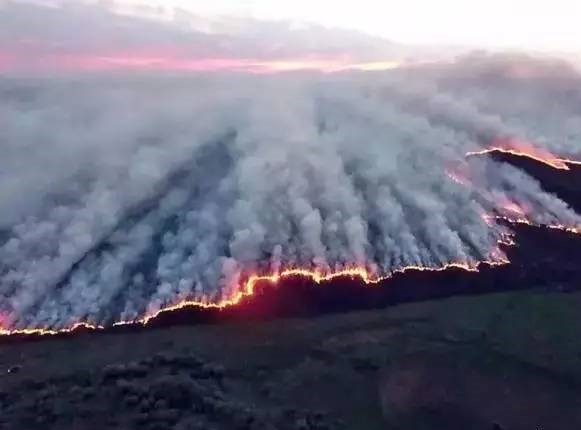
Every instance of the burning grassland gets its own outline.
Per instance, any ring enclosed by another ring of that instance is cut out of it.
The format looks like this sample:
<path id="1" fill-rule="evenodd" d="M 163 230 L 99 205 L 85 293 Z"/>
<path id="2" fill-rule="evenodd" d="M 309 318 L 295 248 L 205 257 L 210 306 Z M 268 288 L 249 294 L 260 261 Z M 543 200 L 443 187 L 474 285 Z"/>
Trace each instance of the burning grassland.
<path id="1" fill-rule="evenodd" d="M 573 104 L 568 101 L 559 107 L 567 127 L 562 130 L 535 120 L 537 104 L 515 116 L 501 93 L 485 96 L 474 81 L 466 89 L 459 65 L 443 79 L 426 69 L 406 77 L 398 71 L 385 75 L 370 74 L 246 76 L 241 74 L 184 78 L 147 78 L 97 77 L 80 79 L 72 86 L 55 79 L 1 82 L 1 140 L 6 143 L 0 166 L 0 314 L 3 333 L 54 333 L 131 324 L 146 325 L 160 315 L 188 307 L 222 312 L 251 301 L 258 284 L 276 286 L 298 277 L 313 285 L 334 283 L 339 279 L 354 279 L 365 285 L 396 285 L 394 279 L 460 271 L 471 276 L 481 268 L 511 266 L 510 250 L 521 246 L 518 225 L 577 234 L 581 225 L 574 201 L 549 186 L 526 166 L 497 159 L 498 153 L 544 165 L 558 179 L 578 174 L 576 161 L 556 154 L 576 154 Z M 514 94 L 533 99 L 551 90 L 551 82 L 523 82 L 499 75 L 498 83 L 514 85 Z M 435 282 L 433 295 L 449 293 Z"/>

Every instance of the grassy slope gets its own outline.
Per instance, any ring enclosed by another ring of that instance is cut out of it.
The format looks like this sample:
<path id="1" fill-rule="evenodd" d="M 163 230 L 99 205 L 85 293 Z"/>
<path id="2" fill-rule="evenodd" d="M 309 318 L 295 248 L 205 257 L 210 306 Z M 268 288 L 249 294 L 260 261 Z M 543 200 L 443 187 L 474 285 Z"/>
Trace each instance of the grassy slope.
<path id="1" fill-rule="evenodd" d="M 179 327 L 126 334 L 83 335 L 68 339 L 0 345 L 0 390 L 10 392 L 28 379 L 52 378 L 81 370 L 99 369 L 110 363 L 138 360 L 161 351 L 192 350 L 203 358 L 222 364 L 230 375 L 231 393 L 260 408 L 287 406 L 326 411 L 342 420 L 346 429 L 386 429 L 378 394 L 380 375 L 388 374 L 399 358 L 418 351 L 442 352 L 492 374 L 508 371 L 524 381 L 539 372 L 546 374 L 555 393 L 569 393 L 571 382 L 581 384 L 581 342 L 579 334 L 581 327 L 581 294 L 547 294 L 539 292 L 520 292 L 476 297 L 461 297 L 432 302 L 410 304 L 383 310 L 326 316 L 307 320 L 286 320 L 258 323 Z M 22 370 L 15 374 L 5 374 L 5 369 L 16 364 L 22 365 Z"/>

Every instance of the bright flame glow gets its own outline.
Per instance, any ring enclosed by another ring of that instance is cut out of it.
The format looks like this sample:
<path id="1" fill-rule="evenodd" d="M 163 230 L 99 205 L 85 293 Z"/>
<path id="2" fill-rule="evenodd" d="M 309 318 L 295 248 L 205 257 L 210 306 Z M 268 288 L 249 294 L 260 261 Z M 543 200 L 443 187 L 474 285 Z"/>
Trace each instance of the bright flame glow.
<path id="1" fill-rule="evenodd" d="M 89 331 L 104 330 L 106 327 L 99 325 L 94 325 L 89 323 L 83 322 L 79 322 L 67 328 L 57 329 L 44 328 L 36 329 L 27 329 L 9 330 L 0 328 L 0 336 L 15 335 L 33 335 L 52 336 L 56 335 L 76 332 L 84 329 Z"/>
<path id="2" fill-rule="evenodd" d="M 478 151 L 469 152 L 465 155 L 468 157 L 478 155 L 492 154 L 496 152 L 506 153 L 519 156 L 530 158 L 554 168 L 562 170 L 570 170 L 569 165 L 581 165 L 580 161 L 571 160 L 558 157 L 545 149 L 539 148 L 527 141 L 515 138 L 499 138 L 494 140 L 489 148 Z"/>
<path id="3" fill-rule="evenodd" d="M 510 264 L 500 245 L 509 246 L 516 245 L 513 234 L 505 232 L 498 241 L 497 246 L 490 252 L 488 260 L 474 263 L 455 262 L 438 267 L 414 266 L 407 266 L 381 276 L 365 267 L 355 266 L 335 271 L 325 272 L 318 269 L 289 268 L 276 273 L 263 275 L 254 274 L 241 284 L 230 297 L 214 302 L 206 298 L 199 300 L 187 300 L 147 313 L 139 319 L 114 322 L 113 327 L 133 325 L 146 325 L 163 314 L 185 308 L 214 309 L 224 309 L 238 305 L 246 298 L 253 296 L 259 283 L 266 283 L 275 286 L 284 279 L 295 277 L 301 277 L 318 284 L 331 281 L 338 278 L 360 279 L 365 285 L 376 285 L 398 274 L 415 271 L 439 272 L 454 268 L 477 273 L 481 263 L 496 266 Z M 496 139 L 492 148 L 481 151 L 467 153 L 467 157 L 477 155 L 486 154 L 498 151 L 531 158 L 560 170 L 570 170 L 567 164 L 581 164 L 581 162 L 561 159 L 545 150 L 541 150 L 526 142 L 514 139 Z M 492 228 L 499 220 L 512 224 L 521 224 L 558 230 L 581 235 L 581 226 L 570 226 L 557 224 L 543 225 L 534 223 L 528 219 L 527 209 L 505 197 L 499 204 L 505 213 L 501 215 L 482 214 L 482 219 Z M 0 319 L 0 336 L 17 335 L 36 335 L 41 336 L 71 333 L 81 330 L 104 330 L 106 327 L 85 322 L 79 322 L 67 328 L 60 329 L 42 328 L 11 329 L 3 328 Z M 468 176 L 450 169 L 446 171 L 449 178 L 462 185 L 472 185 Z M 280 63 L 277 70 L 288 70 L 288 63 Z"/>
<path id="4" fill-rule="evenodd" d="M 316 269 L 290 268 L 275 274 L 263 275 L 253 275 L 230 297 L 217 302 L 204 299 L 200 300 L 186 300 L 145 315 L 141 319 L 115 322 L 112 327 L 132 325 L 146 325 L 162 314 L 186 308 L 213 309 L 224 309 L 238 305 L 243 299 L 253 296 L 259 283 L 267 283 L 275 286 L 284 279 L 295 277 L 301 277 L 318 284 L 331 281 L 338 278 L 346 278 L 359 279 L 366 285 L 376 285 L 398 274 L 402 274 L 411 271 L 439 272 L 454 268 L 476 273 L 480 263 L 450 263 L 439 267 L 410 266 L 398 269 L 386 275 L 380 276 L 375 275 L 365 267 L 354 267 L 332 272 L 324 273 Z M 84 322 L 80 322 L 68 328 L 60 329 L 43 328 L 17 329 L 13 330 L 0 328 L 0 336 L 17 335 L 34 335 L 45 336 L 71 333 L 83 329 L 93 331 L 106 329 L 104 326 L 99 326 Z M 496 258 L 483 262 L 491 265 L 502 265 L 510 263 L 498 248 L 491 253 Z M 503 238 L 498 244 L 511 243 L 507 238 Z"/>
<path id="5" fill-rule="evenodd" d="M 482 263 L 494 266 L 506 265 L 511 263 L 499 246 L 516 246 L 513 233 L 503 233 L 496 247 L 490 252 L 489 259 L 485 261 L 472 263 L 450 263 L 439 267 L 409 266 L 401 268 L 382 276 L 377 275 L 364 267 L 353 267 L 331 272 L 322 272 L 317 269 L 289 268 L 274 274 L 260 275 L 252 275 L 229 297 L 214 303 L 208 299 L 196 300 L 185 300 L 173 305 L 169 305 L 135 320 L 119 321 L 111 325 L 114 327 L 136 325 L 146 326 L 162 314 L 186 308 L 211 309 L 225 309 L 238 305 L 245 299 L 254 295 L 258 284 L 265 283 L 275 286 L 285 279 L 296 277 L 301 277 L 309 280 L 317 284 L 328 282 L 338 278 L 349 278 L 361 280 L 365 285 L 373 286 L 391 278 L 395 275 L 412 271 L 433 272 L 440 272 L 455 268 L 470 272 L 478 272 Z M 17 329 L 13 330 L 0 328 L 0 336 L 21 335 L 50 336 L 71 333 L 84 329 L 90 331 L 104 330 L 106 327 L 83 322 L 79 322 L 70 327 L 61 329 L 37 328 Z M 490 225 L 499 220 L 514 224 L 524 224 L 537 227 L 544 226 L 533 223 L 525 218 L 513 218 L 506 216 L 483 215 L 483 219 Z M 581 234 L 581 226 L 547 225 L 543 227 L 576 234 Z"/>

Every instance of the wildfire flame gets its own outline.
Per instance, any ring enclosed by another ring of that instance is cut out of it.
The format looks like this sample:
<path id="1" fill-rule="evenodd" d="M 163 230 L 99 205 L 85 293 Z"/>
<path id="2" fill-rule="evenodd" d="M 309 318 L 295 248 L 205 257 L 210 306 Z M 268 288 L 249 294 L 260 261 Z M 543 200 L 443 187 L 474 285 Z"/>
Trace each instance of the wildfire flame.
<path id="1" fill-rule="evenodd" d="M 573 160 L 558 157 L 545 149 L 539 148 L 527 141 L 515 138 L 497 138 L 492 143 L 490 147 L 479 151 L 469 152 L 466 155 L 467 157 L 479 155 L 492 154 L 496 152 L 505 153 L 530 158 L 556 169 L 565 170 L 570 170 L 569 165 L 577 164 L 581 164 L 581 162 Z"/>
<path id="2" fill-rule="evenodd" d="M 214 302 L 206 298 L 199 300 L 184 300 L 176 304 L 166 306 L 158 310 L 150 312 L 138 319 L 113 322 L 112 327 L 136 325 L 145 326 L 163 314 L 186 308 L 213 309 L 224 309 L 238 305 L 246 298 L 253 296 L 256 292 L 258 284 L 265 283 L 275 286 L 285 279 L 296 277 L 301 277 L 309 280 L 316 284 L 321 284 L 339 278 L 347 278 L 358 279 L 364 284 L 370 286 L 376 285 L 397 275 L 412 271 L 433 272 L 440 272 L 455 268 L 470 272 L 478 272 L 482 263 L 492 266 L 511 264 L 500 246 L 516 246 L 513 233 L 504 232 L 501 236 L 496 247 L 490 252 L 488 260 L 473 263 L 455 262 L 436 267 L 412 265 L 397 269 L 384 275 L 379 275 L 365 267 L 356 266 L 335 271 L 323 272 L 317 269 L 291 268 L 272 274 L 259 275 L 255 274 L 250 276 L 230 297 Z M 20 335 L 51 336 L 62 334 L 68 334 L 82 330 L 91 331 L 99 331 L 108 328 L 102 325 L 96 325 L 86 322 L 79 322 L 71 326 L 59 329 L 45 328 L 5 329 L 0 327 L 0 336 Z M 542 227 L 521 216 L 515 218 L 503 215 L 495 215 L 483 214 L 483 220 L 489 225 L 499 221 L 504 221 L 511 224 L 523 224 L 538 227 Z M 581 234 L 581 226 L 574 227 L 563 225 L 547 225 L 543 227 L 577 234 Z M 507 210 L 512 210 L 516 216 L 525 214 L 524 210 L 515 204 L 509 204 Z"/>
<path id="3" fill-rule="evenodd" d="M 506 222 L 510 224 L 516 224 L 527 225 L 535 227 L 542 227 L 547 228 L 552 230 L 556 230 L 578 235 L 581 234 L 581 226 L 570 226 L 562 224 L 541 224 L 535 223 L 523 218 L 513 218 L 506 216 L 496 215 L 498 216 L 493 217 L 497 220 L 501 220 Z"/>
<path id="4" fill-rule="evenodd" d="M 0 328 L 0 336 L 19 335 L 31 335 L 52 336 L 56 335 L 76 332 L 84 329 L 89 331 L 104 330 L 106 327 L 99 325 L 95 325 L 85 322 L 79 322 L 69 327 L 60 329 L 40 328 L 21 329 L 11 330 Z"/>
<path id="5" fill-rule="evenodd" d="M 286 278 L 301 277 L 309 280 L 316 284 L 328 282 L 338 278 L 347 278 L 358 279 L 365 285 L 376 285 L 396 275 L 412 271 L 420 271 L 439 272 L 454 268 L 477 273 L 482 263 L 494 266 L 511 264 L 500 246 L 516 246 L 513 233 L 503 232 L 497 245 L 489 254 L 489 259 L 481 262 L 468 263 L 464 262 L 455 262 L 436 267 L 412 265 L 397 269 L 384 275 L 378 275 L 375 271 L 362 266 L 355 266 L 333 271 L 323 271 L 318 269 L 290 268 L 270 274 L 252 274 L 227 298 L 217 301 L 206 298 L 198 300 L 185 300 L 147 313 L 142 317 L 134 320 L 118 321 L 112 324 L 113 327 L 132 325 L 146 325 L 163 314 L 185 308 L 216 309 L 224 309 L 238 305 L 246 298 L 253 296 L 256 292 L 258 284 L 265 283 L 275 286 Z M 486 154 L 497 151 L 531 158 L 557 169 L 570 170 L 567 164 L 581 164 L 577 161 L 561 159 L 546 151 L 538 149 L 523 141 L 515 139 L 497 139 L 491 148 L 476 152 L 469 152 L 466 156 Z M 521 224 L 563 231 L 574 234 L 581 234 L 581 226 L 553 225 L 541 225 L 530 221 L 527 215 L 527 209 L 505 197 L 502 200 L 499 206 L 503 209 L 502 214 L 482 214 L 482 220 L 492 227 L 500 220 L 510 224 Z M 6 329 L 0 319 L 0 336 L 19 335 L 27 335 L 48 336 L 71 333 L 83 330 L 93 331 L 104 330 L 105 326 L 92 324 L 87 322 L 78 322 L 68 327 L 60 329 L 44 328 Z M 471 184 L 468 174 L 450 169 L 445 172 L 451 180 L 466 186 Z"/>
<path id="6" fill-rule="evenodd" d="M 238 305 L 246 298 L 253 296 L 256 292 L 258 283 L 267 283 L 274 287 L 286 278 L 301 277 L 309 280 L 316 284 L 321 284 L 339 278 L 347 278 L 358 279 L 364 284 L 370 286 L 376 285 L 397 275 L 412 271 L 433 272 L 440 272 L 455 268 L 470 272 L 478 272 L 481 264 L 496 266 L 511 264 L 499 245 L 510 246 L 516 245 L 513 234 L 509 233 L 503 233 L 498 241 L 498 245 L 490 252 L 489 260 L 471 263 L 455 262 L 436 267 L 412 265 L 397 269 L 384 275 L 378 275 L 364 267 L 357 266 L 330 272 L 322 272 L 317 269 L 291 268 L 273 274 L 259 275 L 252 275 L 228 298 L 213 302 L 208 299 L 194 300 L 185 300 L 149 313 L 138 319 L 114 322 L 111 327 L 134 325 L 145 326 L 163 314 L 186 308 L 213 309 L 224 309 Z M 62 334 L 67 334 L 83 330 L 92 331 L 98 331 L 106 329 L 107 327 L 86 322 L 79 322 L 69 327 L 60 329 L 44 328 L 8 329 L 0 327 L 0 336 L 21 335 L 52 336 Z M 540 227 L 524 218 L 514 218 L 498 215 L 483 215 L 483 219 L 488 223 L 501 220 L 514 224 L 523 224 Z M 581 235 L 581 226 L 574 227 L 562 225 L 547 225 L 548 228 Z"/>
<path id="7" fill-rule="evenodd" d="M 162 314 L 186 308 L 217 309 L 223 309 L 238 305 L 242 300 L 255 295 L 257 284 L 266 283 L 275 286 L 284 279 L 296 277 L 301 277 L 309 280 L 316 284 L 328 282 L 338 278 L 347 278 L 358 279 L 366 285 L 376 285 L 398 274 L 402 274 L 411 271 L 419 271 L 440 272 L 454 268 L 472 272 L 478 272 L 480 263 L 462 263 L 458 262 L 436 267 L 420 266 L 412 265 L 395 270 L 385 275 L 380 276 L 375 274 L 365 267 L 353 267 L 331 272 L 325 273 L 315 269 L 290 268 L 274 274 L 260 275 L 251 275 L 231 297 L 215 302 L 206 299 L 198 300 L 185 300 L 173 305 L 166 306 L 156 311 L 147 314 L 139 319 L 116 322 L 111 326 L 115 327 L 131 325 L 147 325 Z M 61 329 L 41 328 L 13 329 L 13 330 L 0 328 L 0 336 L 19 335 L 31 335 L 48 336 L 71 333 L 82 330 L 97 331 L 107 328 L 101 325 L 95 325 L 85 322 L 79 322 L 70 327 Z M 502 265 L 510 263 L 499 249 L 493 251 L 494 259 L 482 262 L 491 265 Z M 503 239 L 498 244 L 512 243 Z"/>

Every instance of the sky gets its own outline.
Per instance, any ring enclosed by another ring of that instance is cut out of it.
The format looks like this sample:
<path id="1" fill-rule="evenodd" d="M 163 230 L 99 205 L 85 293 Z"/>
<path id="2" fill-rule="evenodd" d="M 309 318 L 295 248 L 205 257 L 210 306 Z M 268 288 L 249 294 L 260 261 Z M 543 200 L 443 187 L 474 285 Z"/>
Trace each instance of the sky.
<path id="1" fill-rule="evenodd" d="M 516 50 L 549 52 L 577 63 L 581 58 L 581 1 L 563 0 L 490 0 L 478 3 L 464 0 L 421 1 L 417 0 L 396 1 L 346 0 L 336 3 L 329 0 L 300 0 L 288 1 L 266 0 L 107 0 L 0 0 L 0 73 L 37 73 L 47 71 L 94 71 L 125 69 L 193 71 L 237 70 L 258 73 L 303 70 L 318 70 L 328 72 L 351 70 L 383 70 L 404 65 L 447 60 L 477 48 L 488 50 Z"/>
<path id="2" fill-rule="evenodd" d="M 487 48 L 509 48 L 551 51 L 581 51 L 581 0 L 488 0 L 484 1 L 464 0 L 383 0 L 345 0 L 341 1 L 325 0 L 162 0 L 120 0 L 126 3 L 154 5 L 163 5 L 167 8 L 179 7 L 201 15 L 239 15 L 269 19 L 288 19 L 312 22 L 328 26 L 355 29 L 401 42 L 415 44 L 442 44 L 465 45 Z"/>

